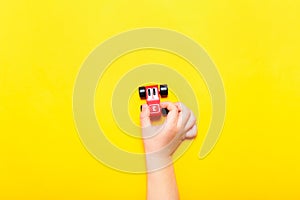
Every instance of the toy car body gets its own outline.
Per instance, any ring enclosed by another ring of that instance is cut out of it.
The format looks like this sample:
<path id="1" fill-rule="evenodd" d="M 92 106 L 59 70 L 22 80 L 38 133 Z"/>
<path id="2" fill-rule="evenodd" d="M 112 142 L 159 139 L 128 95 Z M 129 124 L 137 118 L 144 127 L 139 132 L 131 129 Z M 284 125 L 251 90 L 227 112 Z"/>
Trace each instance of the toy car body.
<path id="1" fill-rule="evenodd" d="M 160 97 L 164 97 L 163 98 L 168 96 L 168 88 L 166 84 L 164 85 L 160 85 L 159 89 L 158 90 L 158 85 L 154 85 L 146 86 L 139 87 L 139 95 L 141 99 L 146 99 L 147 105 L 149 106 L 150 112 L 150 117 L 160 117 L 162 113 L 162 111 L 160 105 Z"/>

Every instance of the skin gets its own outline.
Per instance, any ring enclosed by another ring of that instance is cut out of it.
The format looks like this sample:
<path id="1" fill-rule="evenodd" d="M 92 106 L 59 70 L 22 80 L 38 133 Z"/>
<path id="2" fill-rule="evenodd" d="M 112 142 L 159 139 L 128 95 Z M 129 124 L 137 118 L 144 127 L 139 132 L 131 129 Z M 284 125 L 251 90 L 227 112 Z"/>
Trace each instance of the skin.
<path id="1" fill-rule="evenodd" d="M 167 108 L 169 112 L 163 124 L 159 126 L 152 126 L 149 107 L 146 104 L 142 106 L 142 111 L 140 117 L 140 121 L 142 130 L 144 149 L 146 154 L 147 178 L 147 200 L 174 200 L 179 199 L 179 195 L 174 168 L 172 161 L 172 156 L 180 144 L 186 139 L 192 139 L 196 137 L 197 132 L 196 119 L 193 113 L 182 103 L 161 102 L 161 108 Z"/>

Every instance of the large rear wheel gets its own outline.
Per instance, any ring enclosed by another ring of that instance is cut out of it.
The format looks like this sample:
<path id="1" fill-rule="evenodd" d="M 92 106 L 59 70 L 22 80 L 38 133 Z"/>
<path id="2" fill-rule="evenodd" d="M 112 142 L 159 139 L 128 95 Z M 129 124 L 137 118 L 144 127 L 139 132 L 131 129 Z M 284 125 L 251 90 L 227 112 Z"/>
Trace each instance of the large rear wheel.
<path id="1" fill-rule="evenodd" d="M 161 97 L 167 97 L 168 95 L 168 87 L 165 83 L 164 85 L 160 85 L 160 93 Z"/>
<path id="2" fill-rule="evenodd" d="M 146 97 L 146 88 L 144 87 L 139 87 L 139 95 L 141 99 L 145 99 Z"/>

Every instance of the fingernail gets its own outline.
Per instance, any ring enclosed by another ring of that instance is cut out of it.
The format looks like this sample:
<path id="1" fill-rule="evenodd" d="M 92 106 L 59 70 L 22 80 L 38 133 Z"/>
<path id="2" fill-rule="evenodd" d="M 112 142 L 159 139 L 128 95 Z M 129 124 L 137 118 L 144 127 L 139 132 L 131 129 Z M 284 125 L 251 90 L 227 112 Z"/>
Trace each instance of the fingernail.
<path id="1" fill-rule="evenodd" d="M 141 111 L 144 111 L 146 109 L 147 105 L 146 104 L 142 104 L 144 105 L 141 105 Z"/>

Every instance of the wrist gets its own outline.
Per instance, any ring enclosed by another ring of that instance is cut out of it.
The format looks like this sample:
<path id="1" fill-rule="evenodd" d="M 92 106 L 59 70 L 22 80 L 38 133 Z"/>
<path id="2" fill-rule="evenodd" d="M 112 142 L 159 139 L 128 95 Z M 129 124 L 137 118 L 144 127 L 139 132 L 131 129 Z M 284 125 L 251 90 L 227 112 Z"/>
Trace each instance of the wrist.
<path id="1" fill-rule="evenodd" d="M 150 153 L 146 153 L 145 155 L 145 159 L 146 163 L 147 171 L 150 172 L 156 171 L 166 167 L 172 164 L 172 157 L 168 155 L 163 154 L 160 152 L 152 152 Z"/>

